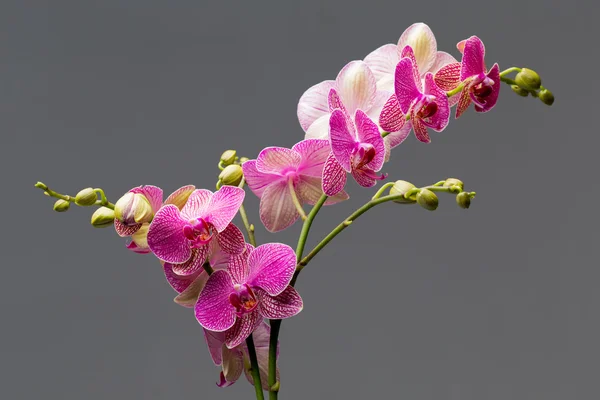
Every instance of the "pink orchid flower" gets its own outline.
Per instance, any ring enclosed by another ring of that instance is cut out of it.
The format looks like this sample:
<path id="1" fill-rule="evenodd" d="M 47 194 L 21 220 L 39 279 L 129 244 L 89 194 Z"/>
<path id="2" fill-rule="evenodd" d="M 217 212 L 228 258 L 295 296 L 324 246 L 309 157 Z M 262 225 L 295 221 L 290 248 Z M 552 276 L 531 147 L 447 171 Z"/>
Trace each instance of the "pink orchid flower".
<path id="1" fill-rule="evenodd" d="M 242 165 L 244 176 L 249 187 L 260 199 L 260 217 L 262 222 L 270 232 L 277 232 L 290 226 L 297 220 L 300 215 L 294 203 L 294 197 L 301 203 L 315 204 L 323 193 L 321 187 L 321 177 L 324 164 L 330 151 L 329 141 L 319 139 L 308 139 L 298 143 L 290 149 L 279 147 L 268 147 L 261 151 L 256 160 L 249 160 Z M 348 198 L 347 194 L 343 192 L 334 197 L 328 199 L 325 204 L 333 204 Z"/>
<path id="2" fill-rule="evenodd" d="M 431 141 L 427 131 L 427 127 L 439 132 L 444 130 L 449 123 L 450 107 L 446 93 L 435 84 L 433 74 L 429 72 L 425 75 L 424 88 L 420 77 L 418 68 L 411 46 L 406 46 L 402 53 L 404 56 L 397 65 L 395 77 L 395 98 L 391 98 L 384 107 L 380 120 L 387 119 L 386 123 L 401 125 L 406 119 L 405 115 L 409 116 L 411 125 L 418 140 L 427 143 Z"/>
<path id="3" fill-rule="evenodd" d="M 150 249 L 161 261 L 172 264 L 173 271 L 179 275 L 191 275 L 201 269 L 209 250 L 209 244 L 213 239 L 217 240 L 222 249 L 230 254 L 239 254 L 245 250 L 245 241 L 242 232 L 231 222 L 237 213 L 243 201 L 245 193 L 243 189 L 231 186 L 224 186 L 214 193 L 208 190 L 198 189 L 193 192 L 181 210 L 177 206 L 170 204 L 164 205 L 156 214 L 149 227 L 148 234 L 148 244 Z"/>
<path id="4" fill-rule="evenodd" d="M 250 371 L 251 368 L 250 359 L 247 347 L 244 342 L 230 350 L 225 344 L 225 332 L 214 332 L 203 329 L 206 342 L 213 361 L 216 366 L 221 366 L 222 368 L 217 386 L 222 387 L 230 386 L 238 380 L 243 370 L 248 381 L 253 385 L 254 381 Z M 267 323 L 261 322 L 257 327 L 252 334 L 260 373 L 262 386 L 265 390 L 269 390 L 268 379 L 268 356 L 270 329 Z M 277 369 L 276 375 L 279 382 L 279 370 Z"/>
<path id="5" fill-rule="evenodd" d="M 455 116 L 457 119 L 466 111 L 472 102 L 475 103 L 475 112 L 486 112 L 491 110 L 495 105 L 498 98 L 501 85 L 499 71 L 499 67 L 497 63 L 488 71 L 485 65 L 485 47 L 481 40 L 476 36 L 471 36 L 469 39 L 459 42 L 457 46 L 463 55 L 461 63 L 454 63 L 447 65 L 439 70 L 435 76 L 435 81 L 438 86 L 444 90 L 449 91 L 454 89 L 461 84 L 465 85 L 458 96 L 458 103 Z"/>
<path id="6" fill-rule="evenodd" d="M 295 253 L 289 246 L 277 243 L 267 243 L 249 252 L 247 256 L 233 257 L 228 269 L 215 271 L 210 277 L 200 294 L 195 307 L 196 318 L 203 328 L 217 332 L 225 332 L 225 344 L 230 349 L 239 345 L 251 334 L 263 318 L 274 319 L 282 319 L 291 317 L 299 313 L 303 307 L 302 299 L 293 287 L 289 285 L 294 273 L 296 265 Z"/>
<path id="7" fill-rule="evenodd" d="M 335 195 L 345 188 L 347 172 L 351 173 L 357 183 L 364 187 L 371 187 L 375 185 L 377 180 L 385 179 L 386 175 L 375 173 L 382 168 L 385 158 L 385 146 L 376 124 L 361 110 L 357 110 L 354 120 L 342 109 L 335 109 L 331 115 L 330 120 L 330 137 L 332 152 L 326 162 L 323 172 L 323 191 L 329 195 Z M 332 97 L 336 97 L 332 88 Z"/>
<path id="8" fill-rule="evenodd" d="M 405 30 L 396 45 L 392 44 L 387 44 L 377 49 L 365 57 L 364 61 L 372 70 L 377 82 L 378 89 L 394 92 L 395 72 L 396 66 L 402 57 L 402 50 L 408 45 L 414 50 L 415 59 L 419 69 L 419 76 L 423 79 L 428 72 L 435 73 L 443 66 L 457 61 L 454 57 L 447 53 L 442 51 L 437 51 L 437 43 L 434 35 L 429 26 L 423 23 L 415 23 Z"/>
<path id="9" fill-rule="evenodd" d="M 176 205 L 181 210 L 190 195 L 196 188 L 192 185 L 183 186 L 174 192 L 163 202 L 163 190 L 158 187 L 150 185 L 143 185 L 131 189 L 127 193 L 135 193 L 143 195 L 150 205 L 155 215 L 163 204 L 171 204 Z M 126 247 L 136 253 L 145 254 L 150 252 L 147 242 L 147 236 L 149 223 L 135 223 L 126 224 L 115 218 L 114 224 L 117 234 L 122 237 L 131 237 L 131 241 Z"/>

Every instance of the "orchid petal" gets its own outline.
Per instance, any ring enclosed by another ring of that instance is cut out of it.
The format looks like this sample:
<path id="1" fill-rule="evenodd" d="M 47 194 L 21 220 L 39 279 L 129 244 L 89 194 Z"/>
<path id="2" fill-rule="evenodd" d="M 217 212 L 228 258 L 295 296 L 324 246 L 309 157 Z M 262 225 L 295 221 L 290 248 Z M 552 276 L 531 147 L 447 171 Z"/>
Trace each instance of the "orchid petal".
<path id="1" fill-rule="evenodd" d="M 445 91 L 450 91 L 456 88 L 461 82 L 460 77 L 461 64 L 456 62 L 448 64 L 439 69 L 435 74 L 434 79 L 437 86 L 441 89 Z"/>
<path id="2" fill-rule="evenodd" d="M 375 186 L 378 179 L 375 178 L 373 171 L 365 168 L 361 169 L 353 169 L 351 173 L 356 182 L 361 186 L 367 188 Z"/>
<path id="3" fill-rule="evenodd" d="M 462 61 L 462 66 L 460 76 L 461 82 L 470 77 L 478 75 L 486 72 L 484 59 L 485 55 L 485 48 L 481 40 L 476 36 L 471 36 L 465 43 L 464 51 Z"/>
<path id="4" fill-rule="evenodd" d="M 221 371 L 219 375 L 219 381 L 215 383 L 217 387 L 222 388 L 228 387 L 234 384 L 236 382 L 228 382 L 226 379 L 223 371 Z"/>
<path id="5" fill-rule="evenodd" d="M 395 132 L 400 131 L 406 122 L 406 118 L 399 105 L 396 95 L 392 94 L 387 101 L 383 107 L 380 114 L 379 119 L 379 124 L 384 131 L 391 132 Z"/>
<path id="6" fill-rule="evenodd" d="M 195 189 L 195 186 L 191 185 L 187 185 L 178 189 L 169 195 L 163 204 L 173 204 L 177 206 L 181 210 L 185 205 L 188 199 L 192 193 Z"/>
<path id="7" fill-rule="evenodd" d="M 243 202 L 245 195 L 245 191 L 239 187 L 231 186 L 222 186 L 218 191 L 214 193 L 202 217 L 208 222 L 211 223 L 218 232 L 222 232 L 230 223 L 234 218 Z"/>
<path id="8" fill-rule="evenodd" d="M 181 293 L 191 285 L 196 278 L 200 275 L 201 271 L 198 271 L 194 274 L 186 276 L 182 276 L 174 273 L 172 268 L 173 264 L 167 263 L 163 263 L 163 268 L 165 276 L 167 281 L 171 286 L 177 293 Z"/>
<path id="9" fill-rule="evenodd" d="M 400 130 L 393 132 L 389 133 L 385 138 L 391 148 L 394 148 L 401 144 L 409 135 L 412 128 L 411 122 L 406 122 Z M 404 119 L 406 118 L 404 115 Z"/>
<path id="10" fill-rule="evenodd" d="M 211 191 L 204 189 L 196 189 L 189 196 L 187 201 L 184 206 L 181 210 L 181 216 L 187 220 L 198 218 L 204 215 L 207 208 L 213 195 Z"/>
<path id="11" fill-rule="evenodd" d="M 464 50 L 466 43 L 467 39 L 466 39 L 457 43 L 456 47 L 461 54 L 464 54 Z"/>
<path id="12" fill-rule="evenodd" d="M 231 222 L 222 232 L 218 233 L 217 238 L 219 245 L 223 251 L 229 254 L 236 255 L 242 253 L 245 249 L 245 239 L 243 234 L 239 228 Z"/>
<path id="13" fill-rule="evenodd" d="M 305 135 L 305 139 L 328 139 L 329 133 L 329 125 L 330 111 L 316 120 L 307 130 Z"/>
<path id="14" fill-rule="evenodd" d="M 439 132 L 443 131 L 449 123 L 450 115 L 450 109 L 445 91 L 441 90 L 435 83 L 432 73 L 427 73 L 425 77 L 425 93 L 435 96 L 435 101 L 437 105 L 437 111 L 430 117 L 422 120 L 425 125 Z"/>
<path id="15" fill-rule="evenodd" d="M 494 82 L 492 86 L 492 92 L 484 99 L 485 103 L 480 106 L 476 104 L 475 107 L 475 111 L 484 113 L 490 111 L 495 105 L 497 101 L 501 87 L 501 83 L 498 64 L 494 64 L 488 73 L 486 78 L 489 78 Z"/>
<path id="16" fill-rule="evenodd" d="M 304 175 L 316 177 L 321 177 L 324 164 L 330 152 L 330 146 L 328 140 L 311 139 L 309 140 L 304 140 L 296 144 L 291 149 L 299 154 L 300 154 L 302 160 L 298 168 L 298 172 Z"/>
<path id="17" fill-rule="evenodd" d="M 247 282 L 247 278 L 249 274 L 248 257 L 249 253 L 253 250 L 252 246 L 248 245 L 246 251 L 238 255 L 230 256 L 229 261 L 228 270 L 235 284 L 243 284 Z"/>
<path id="18" fill-rule="evenodd" d="M 225 331 L 232 327 L 236 321 L 235 309 L 231 304 L 229 298 L 234 289 L 231 277 L 227 271 L 221 270 L 212 273 L 200 294 L 195 307 L 195 315 L 200 325 L 209 330 L 219 332 Z"/>
<path id="19" fill-rule="evenodd" d="M 211 240 L 209 244 L 209 250 L 207 260 L 213 269 L 213 270 L 222 269 L 227 269 L 228 267 L 231 255 L 223 250 L 220 246 L 218 240 Z"/>
<path id="20" fill-rule="evenodd" d="M 462 90 L 458 101 L 456 110 L 455 114 L 455 118 L 457 119 L 467 110 L 470 105 L 472 101 L 470 95 L 470 85 L 466 84 L 464 88 Z"/>
<path id="21" fill-rule="evenodd" d="M 299 216 L 299 214 L 293 202 L 289 187 L 286 181 L 281 181 L 268 186 L 261 197 L 259 213 L 261 221 L 269 232 L 276 232 L 285 229 L 294 223 Z"/>
<path id="22" fill-rule="evenodd" d="M 256 294 L 259 299 L 259 309 L 262 316 L 269 319 L 282 319 L 289 318 L 298 314 L 303 308 L 303 303 L 302 299 L 295 289 L 291 286 L 287 286 L 278 296 L 271 296 L 265 291 L 260 289 L 256 290 Z"/>
<path id="23" fill-rule="evenodd" d="M 146 250 L 150 251 L 147 240 L 147 236 L 150 224 L 145 222 L 135 233 L 131 235 L 132 243 L 136 243 L 135 244 L 137 248 L 137 252 L 140 252 Z"/>
<path id="24" fill-rule="evenodd" d="M 315 85 L 308 89 L 301 97 L 298 104 L 297 113 L 300 124 L 305 132 L 314 122 L 325 114 L 329 114 L 328 100 L 327 100 L 330 89 L 335 86 L 335 81 L 332 80 L 328 80 Z"/>
<path id="25" fill-rule="evenodd" d="M 241 350 L 236 348 L 230 349 L 223 345 L 222 352 L 222 370 L 226 381 L 231 384 L 237 381 L 241 375 L 244 368 L 243 365 L 243 358 Z"/>
<path id="26" fill-rule="evenodd" d="M 283 176 L 260 172 L 256 167 L 256 160 L 249 160 L 242 164 L 242 168 L 244 177 L 248 186 L 256 196 L 260 197 L 262 196 L 267 186 L 274 182 L 284 179 Z"/>
<path id="27" fill-rule="evenodd" d="M 268 379 L 268 369 L 269 349 L 270 327 L 265 322 L 261 322 L 252 334 L 253 339 L 255 346 L 257 359 L 261 378 L 261 382 L 265 390 L 269 390 Z M 250 371 L 245 369 L 246 378 L 252 385 L 254 381 Z M 250 362 L 247 351 L 244 351 L 243 354 L 245 363 L 249 364 Z M 279 382 L 279 368 L 276 371 L 276 382 Z M 277 348 L 277 353 L 280 351 Z"/>
<path id="28" fill-rule="evenodd" d="M 267 243 L 256 248 L 248 255 L 249 274 L 247 278 L 247 282 L 254 287 L 259 287 L 266 291 L 269 295 L 275 296 L 282 292 L 289 284 L 295 271 L 296 263 L 296 257 L 294 251 L 290 246 L 279 243 Z"/>
<path id="29" fill-rule="evenodd" d="M 151 250 L 147 247 L 141 247 L 136 244 L 135 241 L 132 240 L 131 242 L 126 245 L 127 249 L 128 249 L 138 254 L 146 254 L 151 253 Z"/>
<path id="30" fill-rule="evenodd" d="M 401 58 L 409 58 L 412 62 L 412 67 L 413 79 L 419 91 L 422 92 L 422 82 L 421 77 L 425 74 L 424 72 L 422 76 L 419 71 L 418 64 L 413 51 L 412 47 L 407 45 L 401 52 Z"/>
<path id="31" fill-rule="evenodd" d="M 254 330 L 262 321 L 262 319 L 257 309 L 256 310 L 237 318 L 232 327 L 225 332 L 225 343 L 228 348 L 233 348 L 243 343 Z"/>
<path id="32" fill-rule="evenodd" d="M 174 273 L 181 276 L 187 276 L 195 274 L 198 271 L 202 269 L 203 265 L 206 260 L 208 252 L 208 245 L 204 245 L 199 247 L 192 249 L 192 254 L 190 258 L 185 263 L 172 264 L 172 268 Z"/>
<path id="33" fill-rule="evenodd" d="M 361 143 L 366 143 L 370 144 L 374 147 L 376 152 L 374 157 L 367 165 L 367 167 L 377 171 L 383 166 L 385 154 L 385 146 L 377 125 L 361 110 L 357 110 L 355 116 L 355 120 L 358 138 Z"/>
<path id="34" fill-rule="evenodd" d="M 138 193 L 144 195 L 148 201 L 154 213 L 158 211 L 162 205 L 163 201 L 163 191 L 161 188 L 151 185 L 146 185 L 134 188 L 130 192 L 134 193 Z"/>
<path id="35" fill-rule="evenodd" d="M 438 51 L 436 54 L 435 59 L 433 64 L 427 72 L 431 72 L 431 73 L 435 74 L 443 67 L 449 64 L 458 63 L 460 64 L 453 56 L 446 52 Z"/>
<path id="36" fill-rule="evenodd" d="M 216 332 L 207 330 L 203 328 L 204 337 L 210 354 L 214 364 L 217 366 L 222 365 L 222 349 L 225 339 L 225 334 L 222 332 Z"/>
<path id="37" fill-rule="evenodd" d="M 299 153 L 291 149 L 280 147 L 267 147 L 260 152 L 256 160 L 256 166 L 257 170 L 264 173 L 277 174 L 285 174 L 288 170 L 297 168 L 302 160 Z"/>
<path id="38" fill-rule="evenodd" d="M 331 152 L 324 166 L 322 182 L 324 193 L 330 196 L 334 196 L 339 193 L 344 189 L 347 180 L 346 173 L 333 154 Z"/>
<path id="39" fill-rule="evenodd" d="M 394 74 L 395 67 L 399 60 L 398 47 L 394 44 L 386 44 L 375 50 L 365 57 L 364 61 L 370 68 L 378 83 L 381 79 Z"/>
<path id="40" fill-rule="evenodd" d="M 136 224 L 131 226 L 123 224 L 120 220 L 116 219 L 114 221 L 114 226 L 117 233 L 120 237 L 127 237 L 132 235 L 140 229 L 142 225 L 142 223 Z"/>
<path id="41" fill-rule="evenodd" d="M 183 235 L 183 229 L 189 222 L 181 217 L 179 209 L 173 205 L 166 205 L 159 210 L 154 217 L 148 232 L 148 245 L 157 258 L 163 261 L 173 263 L 182 263 L 188 261 L 192 252 L 190 248 L 188 239 Z"/>
<path id="42" fill-rule="evenodd" d="M 351 116 L 358 109 L 369 109 L 373 103 L 376 91 L 376 79 L 372 72 L 366 63 L 362 61 L 351 61 L 341 70 L 336 79 L 336 84 L 339 95 Z"/>
<path id="43" fill-rule="evenodd" d="M 413 102 L 421 93 L 416 84 L 413 75 L 413 62 L 408 58 L 404 58 L 397 64 L 395 75 L 395 92 L 398 102 L 403 113 L 407 114 Z"/>
<path id="44" fill-rule="evenodd" d="M 352 153 L 356 145 L 356 139 L 353 134 L 349 131 L 347 123 L 347 118 L 341 110 L 337 109 L 332 112 L 330 119 L 330 138 L 332 151 L 335 157 L 344 170 L 349 172 L 351 169 L 351 161 Z"/>
<path id="45" fill-rule="evenodd" d="M 410 115 L 412 127 L 418 140 L 424 143 L 430 143 L 431 141 L 427 131 L 427 127 L 422 123 L 421 119 L 416 116 L 416 112 L 413 110 Z"/>
<path id="46" fill-rule="evenodd" d="M 200 293 L 204 287 L 209 277 L 209 276 L 205 271 L 201 271 L 194 281 L 183 291 L 178 295 L 174 298 L 174 302 L 177 304 L 187 308 L 193 308 L 197 302 Z"/>
<path id="47" fill-rule="evenodd" d="M 415 23 L 405 30 L 401 36 L 398 43 L 398 49 L 402 49 L 409 44 L 413 48 L 419 69 L 420 74 L 423 75 L 431 68 L 434 62 L 437 51 L 437 43 L 434 35 L 429 26 L 423 23 Z"/>
<path id="48" fill-rule="evenodd" d="M 321 178 L 305 176 L 300 176 L 295 186 L 296 192 L 301 202 L 312 205 L 316 204 L 319 199 L 324 193 L 322 187 L 322 182 Z M 349 198 L 348 194 L 342 190 L 334 196 L 328 197 L 324 204 L 327 205 L 335 204 L 341 201 L 346 200 Z"/>

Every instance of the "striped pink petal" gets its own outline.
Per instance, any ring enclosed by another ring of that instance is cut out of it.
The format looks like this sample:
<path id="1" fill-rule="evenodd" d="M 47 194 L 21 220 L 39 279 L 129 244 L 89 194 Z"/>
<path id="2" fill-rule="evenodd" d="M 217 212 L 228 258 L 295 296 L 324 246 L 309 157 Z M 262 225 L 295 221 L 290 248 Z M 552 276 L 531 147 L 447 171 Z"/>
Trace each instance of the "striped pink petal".
<path id="1" fill-rule="evenodd" d="M 204 245 L 202 246 L 191 250 L 192 253 L 190 259 L 183 263 L 173 264 L 172 265 L 173 272 L 181 276 L 188 276 L 194 274 L 203 269 L 203 265 L 207 258 L 209 245 Z"/>
<path id="2" fill-rule="evenodd" d="M 324 164 L 330 152 L 330 146 L 328 140 L 316 139 L 311 139 L 307 140 L 304 140 L 296 144 L 291 149 L 301 155 L 301 161 L 298 167 L 298 173 L 305 175 L 316 177 L 321 177 Z"/>
<path id="3" fill-rule="evenodd" d="M 476 104 L 475 107 L 475 112 L 487 112 L 491 110 L 495 105 L 497 101 L 500 92 L 501 84 L 499 72 L 499 68 L 498 64 L 494 64 L 486 76 L 491 79 L 494 83 L 492 86 L 492 92 L 486 97 L 482 100 L 484 101 L 482 105 Z"/>
<path id="4" fill-rule="evenodd" d="M 336 88 L 346 108 L 352 116 L 357 109 L 369 110 L 373 104 L 377 88 L 375 77 L 366 63 L 362 61 L 350 61 L 339 73 L 336 79 Z"/>
<path id="5" fill-rule="evenodd" d="M 268 186 L 264 192 L 261 198 L 259 210 L 261 221 L 269 232 L 274 232 L 281 231 L 294 223 L 299 216 L 299 214 L 293 202 L 289 187 L 287 181 L 281 181 Z"/>
<path id="6" fill-rule="evenodd" d="M 413 62 L 408 58 L 404 58 L 397 64 L 395 75 L 395 92 L 398 102 L 403 113 L 407 114 L 413 102 L 421 93 L 415 82 L 413 74 Z"/>
<path id="7" fill-rule="evenodd" d="M 330 153 L 323 169 L 322 187 L 325 194 L 329 196 L 334 196 L 341 192 L 344 188 L 347 181 L 346 172 L 337 160 L 333 153 Z"/>
<path id="8" fill-rule="evenodd" d="M 361 143 L 367 143 L 372 145 L 376 150 L 375 157 L 365 166 L 377 172 L 383 166 L 385 154 L 385 148 L 384 141 L 380 134 L 378 126 L 361 110 L 357 110 L 355 117 L 355 121 L 358 139 Z"/>
<path id="9" fill-rule="evenodd" d="M 165 276 L 167 281 L 171 286 L 177 293 L 181 293 L 190 286 L 195 279 L 199 276 L 202 270 L 198 271 L 194 274 L 186 276 L 182 276 L 177 274 L 173 272 L 172 265 L 174 264 L 167 263 L 163 263 L 163 268 Z"/>
<path id="10" fill-rule="evenodd" d="M 455 114 L 455 118 L 457 119 L 467 110 L 470 105 L 472 101 L 470 95 L 470 85 L 471 84 L 467 83 L 460 93 Z"/>
<path id="11" fill-rule="evenodd" d="M 160 208 L 162 204 L 163 200 L 163 191 L 161 188 L 151 185 L 144 185 L 131 189 L 130 192 L 135 193 L 139 193 L 145 196 L 151 206 L 154 213 L 156 213 Z"/>
<path id="12" fill-rule="evenodd" d="M 481 40 L 476 36 L 471 36 L 465 43 L 464 51 L 462 61 L 462 66 L 460 76 L 461 81 L 473 76 L 486 73 L 485 60 L 484 62 L 485 52 L 485 48 Z"/>
<path id="13" fill-rule="evenodd" d="M 243 284 L 247 282 L 247 278 L 249 274 L 248 256 L 254 247 L 248 244 L 245 251 L 241 254 L 229 257 L 229 261 L 228 270 L 235 284 Z"/>
<path id="14" fill-rule="evenodd" d="M 296 169 L 299 165 L 301 161 L 301 155 L 297 152 L 288 148 L 278 147 L 267 147 L 260 152 L 256 160 L 256 166 L 257 170 L 264 173 L 277 174 L 283 175 L 291 169 Z"/>
<path id="15" fill-rule="evenodd" d="M 183 228 L 188 224 L 187 220 L 181 217 L 179 209 L 173 205 L 166 205 L 159 210 L 154 217 L 148 231 L 148 245 L 150 249 L 160 260 L 171 263 L 183 263 L 190 259 L 192 253 L 190 247 L 188 239 L 183 235 Z"/>
<path id="16" fill-rule="evenodd" d="M 290 246 L 279 243 L 268 243 L 258 247 L 249 253 L 248 259 L 249 273 L 246 281 L 253 287 L 260 287 L 269 294 L 274 296 L 282 292 L 289 284 L 295 271 L 296 263 L 296 257 L 294 251 Z"/>
<path id="17" fill-rule="evenodd" d="M 242 164 L 243 173 L 247 184 L 254 194 L 261 197 L 268 186 L 272 183 L 280 181 L 285 178 L 280 175 L 273 174 L 261 172 L 256 168 L 256 160 L 250 160 Z"/>
<path id="18" fill-rule="evenodd" d="M 211 191 L 204 189 L 196 189 L 191 193 L 181 211 L 182 217 L 188 220 L 198 218 L 204 215 L 206 210 L 213 195 Z"/>
<path id="19" fill-rule="evenodd" d="M 133 225 L 127 225 L 123 224 L 120 220 L 116 219 L 114 221 L 114 226 L 117 233 L 120 237 L 127 237 L 132 235 L 138 231 L 141 227 L 143 224 L 141 223 Z"/>
<path id="20" fill-rule="evenodd" d="M 244 342 L 262 321 L 261 315 L 259 313 L 257 308 L 255 310 L 241 317 L 238 317 L 232 327 L 225 332 L 225 344 L 230 349 L 240 345 Z"/>
<path id="21" fill-rule="evenodd" d="M 260 290 L 256 290 L 256 294 L 259 299 L 259 311 L 263 317 L 270 319 L 282 319 L 289 318 L 298 314 L 303 308 L 303 302 L 300 296 L 292 286 L 287 286 L 278 296 L 270 296 L 266 291 Z"/>
<path id="22" fill-rule="evenodd" d="M 406 118 L 399 105 L 396 95 L 392 94 L 387 101 L 383 107 L 380 114 L 379 119 L 379 124 L 383 130 L 389 132 L 393 132 L 400 131 L 406 122 Z"/>
<path id="23" fill-rule="evenodd" d="M 416 138 L 420 141 L 424 143 L 430 143 L 431 140 L 427 131 L 427 127 L 423 124 L 421 119 L 416 116 L 416 112 L 413 110 L 410 115 L 411 121 L 412 126 L 415 133 Z"/>
<path id="24" fill-rule="evenodd" d="M 418 63 L 415 57 L 413 50 L 409 45 L 403 48 L 401 54 L 401 58 L 409 58 L 412 62 L 412 66 L 413 66 L 412 70 L 414 81 L 420 93 L 423 91 L 421 78 L 424 74 L 424 72 L 422 76 L 418 68 Z"/>
<path id="25" fill-rule="evenodd" d="M 460 77 L 461 63 L 455 62 L 457 63 L 451 63 L 446 65 L 437 71 L 434 76 L 434 79 L 437 86 L 446 91 L 450 91 L 456 88 L 461 82 Z"/>
<path id="26" fill-rule="evenodd" d="M 243 202 L 245 195 L 245 191 L 239 187 L 231 186 L 222 186 L 218 191 L 213 194 L 206 209 L 201 217 L 213 225 L 218 232 L 222 232 L 230 223 L 234 218 Z"/>
<path id="27" fill-rule="evenodd" d="M 435 101 L 437 105 L 437 110 L 431 117 L 422 120 L 425 125 L 439 132 L 443 131 L 449 123 L 450 115 L 450 109 L 445 91 L 441 90 L 435 83 L 432 73 L 427 73 L 425 77 L 425 93 L 435 96 Z"/>
<path id="28" fill-rule="evenodd" d="M 223 231 L 217 234 L 217 238 L 219 246 L 224 252 L 232 255 L 236 255 L 242 253 L 245 249 L 245 244 L 246 246 L 244 235 L 238 227 L 231 222 Z"/>
<path id="29" fill-rule="evenodd" d="M 343 169 L 349 172 L 351 169 L 351 157 L 356 145 L 356 139 L 354 135 L 348 128 L 347 119 L 343 111 L 337 109 L 332 112 L 330 119 L 330 138 L 332 151 L 336 159 Z"/>
<path id="30" fill-rule="evenodd" d="M 200 325 L 209 330 L 219 332 L 225 331 L 232 327 L 236 321 L 235 308 L 230 304 L 229 296 L 233 291 L 233 282 L 228 272 L 223 270 L 219 270 L 214 272 L 209 278 L 199 297 L 195 307 L 195 315 Z"/>
<path id="31" fill-rule="evenodd" d="M 169 195 L 163 204 L 172 204 L 176 206 L 181 210 L 186 203 L 188 199 L 195 189 L 195 186 L 191 185 L 187 185 L 178 189 Z"/>
<path id="32" fill-rule="evenodd" d="M 193 308 L 197 302 L 200 293 L 204 287 L 209 277 L 206 272 L 202 271 L 186 289 L 174 298 L 174 302 L 177 304 L 187 308 Z"/>
<path id="33" fill-rule="evenodd" d="M 316 120 L 324 115 L 329 113 L 328 103 L 327 99 L 330 89 L 335 86 L 335 81 L 329 80 L 315 85 L 308 89 L 301 97 L 298 104 L 297 113 L 298 119 L 304 131 L 307 131 L 309 128 Z"/>

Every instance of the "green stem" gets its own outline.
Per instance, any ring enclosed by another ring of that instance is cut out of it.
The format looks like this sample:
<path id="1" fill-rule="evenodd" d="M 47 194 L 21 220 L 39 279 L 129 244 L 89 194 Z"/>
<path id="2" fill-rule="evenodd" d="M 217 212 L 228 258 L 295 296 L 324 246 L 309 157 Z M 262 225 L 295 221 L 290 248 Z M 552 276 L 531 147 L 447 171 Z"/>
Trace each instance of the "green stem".
<path id="1" fill-rule="evenodd" d="M 294 205 L 301 217 L 304 221 L 308 218 L 297 196 L 295 191 L 293 179 L 288 179 L 288 186 L 292 200 L 292 201 Z"/>
<path id="2" fill-rule="evenodd" d="M 510 78 L 504 77 L 501 76 L 500 79 L 501 81 L 510 85 L 516 85 L 516 81 Z"/>
<path id="3" fill-rule="evenodd" d="M 518 67 L 511 67 L 499 73 L 499 74 L 501 78 L 513 72 L 521 72 L 522 69 Z"/>
<path id="4" fill-rule="evenodd" d="M 47 196 L 67 201 L 71 203 L 75 203 L 75 196 L 66 195 L 56 192 L 52 190 L 46 185 L 41 182 L 37 182 L 34 186 L 44 191 Z M 114 210 L 114 204 L 108 201 L 103 190 L 99 188 L 93 190 L 100 194 L 101 200 L 96 201 L 95 205 L 102 206 L 109 208 Z"/>
<path id="5" fill-rule="evenodd" d="M 244 205 L 242 203 L 239 210 L 240 216 L 248 234 L 249 239 L 250 243 L 255 247 L 257 246 L 255 236 L 255 229 L 253 224 L 250 224 L 247 215 Z M 245 184 L 245 178 L 243 177 L 238 187 L 243 188 Z"/>
<path id="6" fill-rule="evenodd" d="M 457 87 L 450 91 L 446 92 L 447 97 L 449 98 L 461 92 L 465 85 L 465 82 L 460 83 Z"/>
<path id="7" fill-rule="evenodd" d="M 251 374 L 253 378 L 256 398 L 258 400 L 264 400 L 264 394 L 262 388 L 260 373 L 256 352 L 252 334 L 246 339 L 246 343 L 248 350 L 249 356 L 251 364 Z"/>
<path id="8" fill-rule="evenodd" d="M 372 200 L 381 197 L 381 196 L 385 190 L 391 187 L 396 183 L 394 182 L 389 182 L 385 184 L 375 193 L 375 194 L 372 198 Z"/>

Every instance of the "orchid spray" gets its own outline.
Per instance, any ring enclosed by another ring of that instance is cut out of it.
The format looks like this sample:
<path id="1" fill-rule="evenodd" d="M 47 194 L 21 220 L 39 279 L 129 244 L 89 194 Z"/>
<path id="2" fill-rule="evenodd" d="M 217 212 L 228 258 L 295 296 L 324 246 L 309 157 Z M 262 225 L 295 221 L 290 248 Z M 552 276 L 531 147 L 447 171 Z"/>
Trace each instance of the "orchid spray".
<path id="1" fill-rule="evenodd" d="M 335 80 L 326 80 L 311 87 L 300 98 L 296 114 L 305 137 L 290 148 L 268 146 L 253 159 L 237 156 L 236 150 L 227 150 L 220 157 L 216 192 L 190 185 L 182 187 L 163 200 L 163 191 L 155 186 L 145 185 L 132 188 L 113 204 L 99 188 L 86 188 L 74 196 L 60 194 L 39 181 L 35 186 L 56 199 L 53 210 L 64 213 L 72 205 L 98 207 L 90 219 L 93 227 L 113 227 L 118 235 L 126 239 L 126 248 L 140 254 L 153 254 L 160 263 L 167 281 L 177 293 L 175 303 L 192 309 L 199 324 L 199 342 L 203 334 L 214 364 L 220 368 L 215 380 L 219 387 L 231 386 L 244 373 L 254 388 L 257 399 L 277 399 L 280 389 L 278 363 L 281 320 L 297 315 L 303 308 L 302 298 L 294 288 L 298 276 L 317 254 L 356 219 L 372 208 L 385 203 L 416 204 L 428 210 L 436 210 L 439 201 L 436 192 L 444 192 L 455 196 L 458 207 L 468 209 L 476 192 L 465 191 L 463 182 L 451 177 L 421 188 L 403 180 L 391 181 L 380 186 L 367 202 L 340 223 L 311 250 L 305 254 L 305 247 L 312 223 L 323 206 L 335 204 L 350 199 L 345 187 L 349 174 L 361 187 L 370 188 L 395 173 L 385 169 L 393 149 L 405 141 L 412 130 L 419 141 L 430 143 L 430 131 L 440 132 L 446 129 L 451 119 L 459 118 L 473 105 L 476 112 L 487 112 L 495 108 L 503 82 L 520 96 L 537 98 L 547 105 L 553 105 L 554 95 L 542 85 L 539 75 L 531 69 L 514 67 L 501 71 L 497 63 L 488 69 L 485 62 L 485 48 L 480 38 L 474 35 L 457 43 L 460 62 L 449 53 L 438 51 L 435 36 L 427 25 L 416 22 L 402 33 L 397 44 L 385 44 L 360 60 L 352 61 L 343 67 Z M 283 243 L 257 243 L 253 225 L 249 220 L 243 204 L 247 188 L 260 199 L 260 220 L 269 232 L 283 231 L 300 219 L 302 228 L 295 250 Z M 246 235 L 232 221 L 239 212 Z"/>

